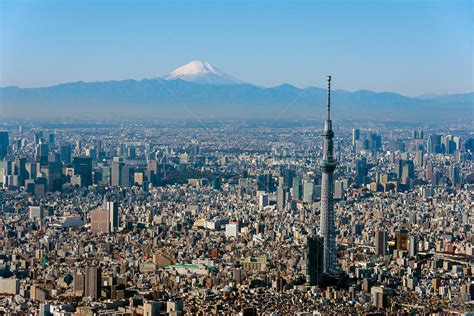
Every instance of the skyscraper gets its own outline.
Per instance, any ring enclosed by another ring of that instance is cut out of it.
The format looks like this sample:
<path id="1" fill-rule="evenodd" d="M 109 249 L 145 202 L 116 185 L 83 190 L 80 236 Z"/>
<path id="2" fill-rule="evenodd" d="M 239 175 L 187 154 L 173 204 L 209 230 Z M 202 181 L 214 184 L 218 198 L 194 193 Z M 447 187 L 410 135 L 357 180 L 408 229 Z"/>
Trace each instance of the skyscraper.
<path id="1" fill-rule="evenodd" d="M 8 132 L 4 131 L 0 132 L 0 159 L 2 159 L 6 156 L 8 152 L 9 142 L 9 136 Z"/>
<path id="2" fill-rule="evenodd" d="M 362 158 L 358 159 L 357 159 L 355 163 L 356 175 L 356 182 L 358 186 L 360 186 L 364 184 L 365 181 L 366 183 L 366 178 L 368 174 L 368 171 L 369 169 L 367 165 L 367 161 L 365 157 Z"/>
<path id="3" fill-rule="evenodd" d="M 146 174 L 149 181 L 151 183 L 154 185 L 158 185 L 160 180 L 160 171 L 159 173 L 160 168 L 159 161 L 155 159 L 153 159 L 147 161 L 147 172 Z"/>
<path id="4" fill-rule="evenodd" d="M 112 170 L 111 179 L 111 185 L 114 186 L 126 187 L 130 186 L 130 169 L 129 165 L 124 162 L 122 158 L 123 157 L 114 157 L 111 166 L 111 172 Z"/>
<path id="5" fill-rule="evenodd" d="M 119 222 L 118 203 L 115 201 L 110 201 L 105 198 L 102 206 L 96 209 L 91 212 L 91 231 L 95 233 L 103 232 L 107 233 L 116 232 L 119 226 Z"/>
<path id="6" fill-rule="evenodd" d="M 48 189 L 51 191 L 60 191 L 63 183 L 62 178 L 62 167 L 61 162 L 57 161 L 53 161 L 55 162 L 48 162 Z"/>
<path id="7" fill-rule="evenodd" d="M 410 258 L 413 257 L 415 257 L 418 253 L 418 239 L 416 235 L 412 234 L 410 236 L 409 234 L 408 245 L 408 254 Z"/>
<path id="8" fill-rule="evenodd" d="M 54 133 L 50 133 L 48 139 L 49 146 L 52 148 L 54 148 L 56 143 L 56 135 Z"/>
<path id="9" fill-rule="evenodd" d="M 264 208 L 269 204 L 268 201 L 268 195 L 266 194 L 262 194 L 260 195 L 259 196 L 259 211 L 263 211 Z"/>
<path id="10" fill-rule="evenodd" d="M 315 192 L 314 194 L 315 188 L 314 183 L 311 181 L 307 180 L 303 182 L 303 201 L 307 203 L 312 203 L 314 200 Z"/>
<path id="11" fill-rule="evenodd" d="M 360 139 L 360 133 L 359 129 L 352 129 L 352 146 L 355 146 L 356 145 L 356 141 Z"/>
<path id="12" fill-rule="evenodd" d="M 37 146 L 44 138 L 44 133 L 41 131 L 35 133 L 35 139 L 34 137 L 35 143 Z"/>
<path id="13" fill-rule="evenodd" d="M 433 134 L 428 137 L 427 146 L 427 151 L 431 153 L 437 153 L 441 151 L 441 135 L 435 134 Z"/>
<path id="14" fill-rule="evenodd" d="M 276 184 L 272 175 L 273 174 L 263 174 L 258 176 L 257 182 L 258 188 L 259 191 L 274 192 L 276 189 Z"/>
<path id="15" fill-rule="evenodd" d="M 83 297 L 84 295 L 85 277 L 83 273 L 77 272 L 74 275 L 73 288 L 73 292 L 75 296 Z"/>
<path id="16" fill-rule="evenodd" d="M 310 236 L 307 241 L 306 248 L 306 263 L 307 283 L 312 286 L 320 286 L 322 282 L 323 264 L 323 238 L 319 236 Z"/>
<path id="17" fill-rule="evenodd" d="M 26 158 L 17 158 L 14 163 L 15 165 L 15 174 L 17 174 L 19 179 L 19 185 L 23 186 L 28 176 L 26 168 Z"/>
<path id="18" fill-rule="evenodd" d="M 73 162 L 74 171 L 75 175 L 79 175 L 81 178 L 81 186 L 86 186 L 86 187 L 92 184 L 92 162 L 91 158 L 87 157 L 74 157 Z"/>
<path id="19" fill-rule="evenodd" d="M 295 170 L 287 169 L 283 172 L 283 187 L 285 190 L 289 190 L 293 185 L 293 180 L 296 175 L 296 174 Z"/>
<path id="20" fill-rule="evenodd" d="M 102 282 L 101 273 L 101 268 L 99 267 L 87 267 L 85 271 L 85 296 L 88 297 L 95 299 L 99 298 L 101 295 Z"/>
<path id="21" fill-rule="evenodd" d="M 48 160 L 49 148 L 47 144 L 40 141 L 36 148 L 36 151 L 35 156 L 36 154 L 35 161 L 39 163 L 40 163 L 41 166 L 45 166 L 48 164 Z"/>
<path id="22" fill-rule="evenodd" d="M 324 239 L 324 254 L 323 258 L 324 262 L 323 269 L 323 273 L 333 274 L 337 273 L 337 264 L 335 236 L 336 235 L 335 224 L 334 203 L 333 205 L 334 183 L 333 174 L 337 164 L 337 162 L 333 155 L 333 138 L 334 134 L 332 130 L 332 122 L 330 118 L 330 93 L 331 75 L 326 78 L 328 82 L 327 101 L 327 114 L 322 135 L 323 137 L 323 157 L 321 163 L 322 178 L 321 207 L 321 232 Z"/>
<path id="23" fill-rule="evenodd" d="M 109 233 L 110 231 L 110 212 L 107 210 L 103 208 L 97 208 L 91 212 L 91 231 L 94 233 L 101 233 L 99 232 Z"/>
<path id="24" fill-rule="evenodd" d="M 296 201 L 298 201 L 302 199 L 302 187 L 301 178 L 297 177 L 296 176 L 293 180 L 293 185 L 292 190 L 293 188 L 292 195 L 292 199 Z"/>
<path id="25" fill-rule="evenodd" d="M 399 229 L 396 233 L 395 237 L 396 243 L 396 249 L 399 250 L 404 250 L 404 251 L 408 250 L 408 231 L 405 229 Z"/>
<path id="26" fill-rule="evenodd" d="M 115 157 L 112 162 L 111 167 L 111 185 L 114 186 L 120 186 L 121 184 L 122 173 L 123 165 L 124 165 L 120 157 Z"/>
<path id="27" fill-rule="evenodd" d="M 109 223 L 110 231 L 112 232 L 116 232 L 119 224 L 119 222 L 118 203 L 114 201 L 109 201 L 105 200 L 104 203 L 104 207 L 107 211 L 109 214 Z"/>
<path id="28" fill-rule="evenodd" d="M 60 146 L 60 160 L 65 163 L 68 164 L 70 164 L 72 160 L 72 148 L 71 144 L 65 144 Z"/>
<path id="29" fill-rule="evenodd" d="M 385 256 L 387 253 L 387 232 L 384 230 L 377 230 L 375 234 L 375 252 L 376 256 Z"/>
<path id="30" fill-rule="evenodd" d="M 280 210 L 284 209 L 285 208 L 286 200 L 287 202 L 286 196 L 287 190 L 282 187 L 278 187 L 277 192 L 277 205 Z"/>

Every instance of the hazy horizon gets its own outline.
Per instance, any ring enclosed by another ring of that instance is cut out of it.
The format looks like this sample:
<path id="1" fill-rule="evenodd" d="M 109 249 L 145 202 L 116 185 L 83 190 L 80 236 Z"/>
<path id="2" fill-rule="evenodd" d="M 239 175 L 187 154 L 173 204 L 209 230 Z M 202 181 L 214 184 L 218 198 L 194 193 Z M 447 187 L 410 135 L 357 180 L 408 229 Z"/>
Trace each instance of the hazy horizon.
<path id="1" fill-rule="evenodd" d="M 169 75 L 169 73 L 160 75 L 154 77 L 144 78 L 111 79 L 99 80 L 93 80 L 89 81 L 81 80 L 62 82 L 41 86 L 26 87 L 10 85 L 11 86 L 0 86 L 0 88 L 16 87 L 24 89 L 45 88 L 53 87 L 59 85 L 64 84 L 68 84 L 82 82 L 89 83 L 132 80 L 136 81 L 156 79 L 159 78 L 163 79 L 167 75 Z M 452 93 L 438 93 L 428 92 L 415 95 L 412 96 L 390 90 L 376 90 L 368 89 L 364 87 L 361 87 L 356 89 L 351 90 L 347 89 L 336 89 L 349 92 L 366 91 L 364 90 L 371 91 L 378 93 L 382 93 L 386 92 L 391 93 L 395 93 L 413 98 L 418 98 L 453 95 L 462 94 L 468 94 L 474 92 L 474 89 L 462 92 Z M 248 84 L 257 86 L 263 88 L 274 88 L 278 87 L 282 85 L 290 85 L 301 89 L 310 88 L 308 87 L 325 88 L 322 86 L 310 85 L 303 86 L 284 81 L 270 86 L 264 86 L 256 84 L 252 82 L 244 82 L 241 84 Z M 323 77 L 326 75 L 322 73 L 319 77 Z M 177 80 L 175 79 L 166 79 L 169 80 Z"/>

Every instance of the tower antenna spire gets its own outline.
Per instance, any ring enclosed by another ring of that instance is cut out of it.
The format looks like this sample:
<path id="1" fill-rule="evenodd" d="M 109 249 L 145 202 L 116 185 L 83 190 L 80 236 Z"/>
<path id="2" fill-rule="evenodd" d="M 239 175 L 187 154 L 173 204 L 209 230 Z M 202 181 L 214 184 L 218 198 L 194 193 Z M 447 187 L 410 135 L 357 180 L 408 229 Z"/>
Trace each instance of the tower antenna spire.
<path id="1" fill-rule="evenodd" d="M 331 81 L 331 76 L 327 76 L 327 81 L 328 85 L 327 92 L 327 114 L 322 135 L 323 137 L 323 155 L 320 166 L 322 171 L 321 186 L 321 234 L 323 238 L 324 247 L 323 264 L 323 272 L 329 274 L 337 274 L 338 272 L 336 250 L 337 252 L 336 241 L 336 236 L 334 204 L 334 173 L 337 163 L 333 155 L 333 140 L 334 134 L 332 130 L 332 122 L 330 118 L 330 103 Z"/>
<path id="2" fill-rule="evenodd" d="M 331 99 L 330 101 L 331 95 L 331 77 L 329 74 L 327 77 L 327 120 L 330 120 L 330 105 Z"/>

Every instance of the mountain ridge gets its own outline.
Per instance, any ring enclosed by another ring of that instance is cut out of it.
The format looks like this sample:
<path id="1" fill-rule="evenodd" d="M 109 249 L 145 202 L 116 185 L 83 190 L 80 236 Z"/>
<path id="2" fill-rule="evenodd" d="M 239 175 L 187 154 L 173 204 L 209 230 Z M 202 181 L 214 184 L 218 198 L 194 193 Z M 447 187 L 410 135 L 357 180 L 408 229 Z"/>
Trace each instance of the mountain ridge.
<path id="1" fill-rule="evenodd" d="M 325 89 L 317 87 L 301 89 L 291 85 L 284 85 L 268 88 L 245 84 L 229 85 L 220 85 L 198 84 L 182 80 L 147 79 L 94 82 L 80 82 L 66 83 L 50 87 L 30 88 L 8 87 L 0 88 L 0 104 L 2 114 L 13 115 L 28 113 L 34 116 L 45 116 L 68 113 L 74 115 L 82 115 L 95 112 L 98 116 L 117 114 L 133 116 L 138 113 L 160 117 L 179 117 L 187 113 L 180 103 L 184 103 L 197 115 L 205 115 L 247 117 L 268 117 L 285 108 L 294 101 L 293 107 L 284 114 L 289 117 L 303 117 L 322 114 L 326 93 Z M 455 101 L 442 101 L 417 99 L 390 92 L 376 92 L 365 90 L 351 92 L 343 90 L 333 90 L 334 115 L 396 119 L 413 117 L 415 119 L 434 117 L 441 115 L 456 116 L 466 111 L 472 112 L 472 93 L 464 96 L 468 100 L 458 99 L 464 97 L 455 95 Z M 405 109 L 402 114 L 399 109 Z"/>
<path id="2" fill-rule="evenodd" d="M 256 118 L 267 118 L 282 113 L 282 117 L 316 118 L 323 114 L 326 95 L 326 89 L 312 86 L 302 89 L 287 83 L 272 87 L 263 87 L 241 81 L 228 82 L 228 76 L 207 62 L 195 61 L 175 69 L 173 78 L 158 77 L 138 80 L 133 79 L 89 82 L 79 81 L 38 88 L 0 87 L 0 115 L 29 115 L 33 117 L 42 117 L 70 115 L 75 116 L 111 116 L 181 118 L 185 116 L 197 116 Z M 455 118 L 472 113 L 474 106 L 474 93 L 457 94 L 437 96 L 428 99 L 408 97 L 394 92 L 376 92 L 368 90 L 347 91 L 335 88 L 332 92 L 335 117 L 384 119 L 430 120 L 442 118 Z"/>

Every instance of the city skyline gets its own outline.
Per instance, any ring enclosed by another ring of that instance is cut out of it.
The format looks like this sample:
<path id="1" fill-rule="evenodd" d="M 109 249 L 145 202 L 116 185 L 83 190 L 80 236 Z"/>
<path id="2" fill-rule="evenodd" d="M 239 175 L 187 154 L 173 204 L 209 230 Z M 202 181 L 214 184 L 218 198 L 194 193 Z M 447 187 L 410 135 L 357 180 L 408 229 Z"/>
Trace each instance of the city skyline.
<path id="1" fill-rule="evenodd" d="M 420 311 L 440 315 L 450 312 L 460 315 L 472 312 L 474 296 L 474 241 L 472 233 L 474 214 L 471 204 L 474 175 L 472 169 L 474 142 L 470 123 L 448 122 L 433 125 L 419 124 L 401 125 L 397 122 L 334 120 L 337 125 L 333 136 L 330 86 L 328 85 L 325 125 L 292 125 L 282 128 L 266 123 L 243 122 L 238 126 L 229 126 L 228 121 L 215 122 L 204 128 L 171 121 L 162 126 L 142 120 L 116 122 L 92 120 L 67 124 L 9 119 L 0 134 L 0 252 L 3 262 L 0 272 L 0 312 L 32 312 L 43 316 L 100 315 L 105 312 L 114 316 L 195 314 L 203 310 L 212 314 L 255 315 L 271 312 L 280 315 L 300 313 L 308 314 L 415 313 Z"/>
<path id="2" fill-rule="evenodd" d="M 464 93 L 473 91 L 472 33 L 471 1 L 417 1 L 412 3 L 391 1 L 354 3 L 343 1 L 332 3 L 323 0 L 313 3 L 302 1 L 290 6 L 285 2 L 278 2 L 270 8 L 264 3 L 234 2 L 224 5 L 213 2 L 193 3 L 184 1 L 173 4 L 166 2 L 151 3 L 142 2 L 130 9 L 126 1 L 112 6 L 102 1 L 92 7 L 86 3 L 70 2 L 66 5 L 54 1 L 38 2 L 20 2 L 2 1 L 0 11 L 2 21 L 1 41 L 2 45 L 0 86 L 40 87 L 75 81 L 101 81 L 150 78 L 166 74 L 176 67 L 196 59 L 209 61 L 225 72 L 244 81 L 267 87 L 287 83 L 300 87 L 325 85 L 319 77 L 325 73 L 331 73 L 341 79 L 338 88 L 352 91 L 364 89 L 376 91 L 391 91 L 410 96 L 417 96 L 429 93 Z"/>

